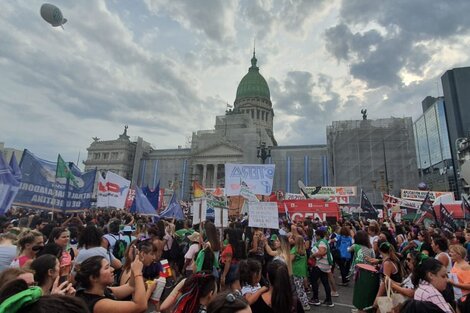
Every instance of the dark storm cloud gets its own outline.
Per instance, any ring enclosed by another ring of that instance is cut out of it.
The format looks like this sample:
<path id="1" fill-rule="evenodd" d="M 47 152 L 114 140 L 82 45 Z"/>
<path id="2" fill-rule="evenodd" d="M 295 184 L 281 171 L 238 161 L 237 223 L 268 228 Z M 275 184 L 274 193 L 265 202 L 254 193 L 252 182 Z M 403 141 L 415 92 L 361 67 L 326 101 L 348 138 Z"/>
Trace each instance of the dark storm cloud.
<path id="1" fill-rule="evenodd" d="M 325 123 L 330 121 L 335 112 L 341 107 L 342 103 L 341 97 L 337 92 L 333 91 L 332 81 L 331 77 L 323 73 L 313 76 L 310 72 L 300 71 L 288 72 L 284 80 L 280 82 L 274 79 L 269 80 L 270 88 L 273 100 L 273 106 L 277 116 L 295 116 L 295 121 L 281 121 L 279 129 L 288 129 L 286 138 L 282 141 L 290 144 L 307 144 L 315 142 L 320 143 L 325 142 Z M 309 133 L 308 137 L 304 136 Z"/>
<path id="2" fill-rule="evenodd" d="M 374 2 L 363 0 L 343 1 L 341 6 L 339 23 L 325 31 L 325 42 L 327 51 L 339 61 L 346 61 L 350 66 L 350 73 L 356 78 L 363 80 L 372 88 L 377 88 L 381 86 L 391 86 L 403 84 L 399 75 L 402 70 L 421 75 L 424 66 L 431 61 L 432 55 L 425 43 L 429 41 L 440 41 L 455 42 L 460 35 L 469 33 L 470 20 L 466 17 L 470 9 L 470 2 L 462 0 L 449 2 L 420 0 L 414 1 L 392 1 Z M 371 29 L 364 31 L 352 31 L 352 29 L 360 29 L 366 27 Z"/>

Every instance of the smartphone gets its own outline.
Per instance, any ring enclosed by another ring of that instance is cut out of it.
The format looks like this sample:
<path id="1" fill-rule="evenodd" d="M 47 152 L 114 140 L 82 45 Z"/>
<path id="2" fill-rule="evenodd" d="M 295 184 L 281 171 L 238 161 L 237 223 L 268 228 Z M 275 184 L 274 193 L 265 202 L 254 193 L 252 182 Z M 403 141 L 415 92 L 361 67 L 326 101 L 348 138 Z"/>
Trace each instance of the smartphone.
<path id="1" fill-rule="evenodd" d="M 69 279 L 68 278 L 67 276 L 60 276 L 59 281 L 59 285 L 60 285 Z"/>

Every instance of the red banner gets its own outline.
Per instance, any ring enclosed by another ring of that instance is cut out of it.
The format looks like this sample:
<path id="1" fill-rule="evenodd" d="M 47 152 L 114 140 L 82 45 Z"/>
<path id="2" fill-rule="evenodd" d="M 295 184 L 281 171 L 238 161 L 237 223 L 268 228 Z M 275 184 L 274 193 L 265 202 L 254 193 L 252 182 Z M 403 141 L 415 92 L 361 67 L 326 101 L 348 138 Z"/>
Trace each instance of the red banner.
<path id="1" fill-rule="evenodd" d="M 322 222 L 328 218 L 340 219 L 340 211 L 338 203 L 332 202 L 326 202 L 322 200 L 314 199 L 307 199 L 305 200 L 286 200 L 277 202 L 278 206 L 278 210 L 279 214 L 285 214 L 285 209 L 284 204 L 286 204 L 288 212 L 292 220 L 302 220 L 308 217 L 314 219 L 318 217 Z"/>

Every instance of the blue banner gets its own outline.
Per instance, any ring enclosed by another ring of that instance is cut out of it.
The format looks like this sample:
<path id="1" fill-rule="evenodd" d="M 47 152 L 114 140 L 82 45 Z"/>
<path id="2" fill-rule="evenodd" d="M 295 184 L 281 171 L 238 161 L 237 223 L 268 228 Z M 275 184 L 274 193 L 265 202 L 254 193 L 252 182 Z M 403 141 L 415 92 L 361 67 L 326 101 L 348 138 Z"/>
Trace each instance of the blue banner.
<path id="1" fill-rule="evenodd" d="M 29 151 L 25 150 L 20 164 L 20 168 L 22 173 L 22 181 L 20 185 L 20 189 L 15 199 L 14 205 L 22 207 L 48 210 L 74 212 L 89 208 L 93 190 L 96 174 L 96 170 L 89 171 L 85 173 L 81 172 L 78 167 L 71 163 L 70 168 L 77 181 L 77 187 L 67 182 L 65 178 L 56 178 L 56 169 L 57 163 L 38 158 Z"/>

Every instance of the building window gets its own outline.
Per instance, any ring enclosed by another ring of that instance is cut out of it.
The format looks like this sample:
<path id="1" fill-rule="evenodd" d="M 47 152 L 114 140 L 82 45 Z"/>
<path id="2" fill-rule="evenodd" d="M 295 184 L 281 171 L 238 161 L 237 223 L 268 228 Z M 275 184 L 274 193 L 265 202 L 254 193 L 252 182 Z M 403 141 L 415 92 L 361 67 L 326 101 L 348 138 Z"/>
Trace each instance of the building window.
<path id="1" fill-rule="evenodd" d="M 266 121 L 268 121 L 268 116 L 269 112 L 266 112 Z"/>
<path id="2" fill-rule="evenodd" d="M 94 153 L 93 155 L 93 159 L 98 160 L 96 159 L 100 159 L 100 153 Z"/>
<path id="3" fill-rule="evenodd" d="M 251 118 L 254 119 L 254 109 L 251 109 Z"/>
<path id="4" fill-rule="evenodd" d="M 109 158 L 109 153 L 103 153 L 103 159 L 106 160 Z"/>
<path id="5" fill-rule="evenodd" d="M 261 119 L 264 120 L 265 120 L 265 113 L 263 110 L 261 113 Z"/>
<path id="6" fill-rule="evenodd" d="M 260 117 L 260 111 L 261 110 L 257 109 L 257 118 L 259 121 Z"/>
<path id="7" fill-rule="evenodd" d="M 118 160 L 118 156 L 119 156 L 118 152 L 112 152 L 111 155 L 110 159 L 113 160 Z"/>

